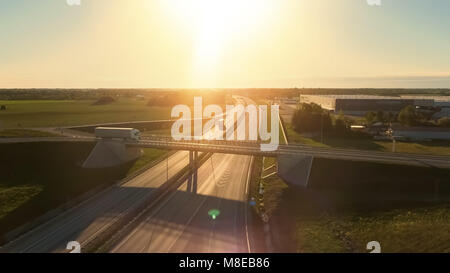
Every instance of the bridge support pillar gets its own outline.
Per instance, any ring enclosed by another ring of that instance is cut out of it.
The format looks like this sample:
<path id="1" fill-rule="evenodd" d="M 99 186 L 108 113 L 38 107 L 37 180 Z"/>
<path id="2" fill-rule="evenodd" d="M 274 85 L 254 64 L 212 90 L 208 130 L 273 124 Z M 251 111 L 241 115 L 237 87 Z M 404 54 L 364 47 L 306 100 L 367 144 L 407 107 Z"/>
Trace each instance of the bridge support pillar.
<path id="1" fill-rule="evenodd" d="M 190 192 L 196 193 L 197 191 L 197 184 L 198 174 L 197 170 L 198 166 L 198 151 L 189 151 L 189 164 L 192 174 L 193 175 L 189 176 L 187 187 L 187 191 Z"/>
<path id="2" fill-rule="evenodd" d="M 85 161 L 82 166 L 84 168 L 104 168 L 117 166 L 138 159 L 142 154 L 142 149 L 137 147 L 127 147 L 124 143 L 120 141 L 110 140 L 99 140 L 94 148 L 88 157 Z"/>
<path id="3" fill-rule="evenodd" d="M 298 186 L 307 187 L 310 175 L 313 160 L 313 156 L 291 155 L 283 155 L 277 157 L 277 173 L 279 177 L 289 184 Z"/>
<path id="4" fill-rule="evenodd" d="M 198 151 L 189 151 L 189 165 L 193 171 L 197 166 L 198 168 Z"/>

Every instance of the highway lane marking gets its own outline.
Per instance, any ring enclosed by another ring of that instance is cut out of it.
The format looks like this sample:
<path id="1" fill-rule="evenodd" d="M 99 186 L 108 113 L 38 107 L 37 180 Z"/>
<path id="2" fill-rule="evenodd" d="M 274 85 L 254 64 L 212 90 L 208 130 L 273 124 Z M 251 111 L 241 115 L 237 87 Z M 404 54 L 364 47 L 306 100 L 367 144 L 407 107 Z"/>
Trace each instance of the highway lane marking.
<path id="1" fill-rule="evenodd" d="M 121 191 L 122 186 L 135 183 L 137 185 L 146 184 L 144 176 L 148 176 L 150 171 L 157 169 L 158 165 L 156 165 L 140 175 L 120 186 L 114 185 L 83 201 L 79 204 L 46 222 L 9 243 L 1 248 L 9 247 L 14 248 L 12 244 L 16 244 L 26 236 L 35 236 L 40 230 L 47 234 L 42 236 L 36 241 L 19 252 L 25 252 L 33 248 L 41 242 L 46 240 L 51 236 L 55 236 L 55 232 L 59 232 L 63 230 L 74 222 L 82 218 L 89 218 L 94 214 L 98 213 L 98 211 L 89 210 L 88 206 L 82 209 L 92 213 L 85 213 L 76 215 L 67 220 L 61 219 L 68 216 L 71 213 L 77 213 L 76 210 L 84 206 L 89 205 L 88 203 L 91 202 L 97 203 L 96 208 L 102 207 L 105 208 L 112 198 Z M 89 242 L 92 238 L 94 236 L 105 229 L 105 227 L 110 225 L 118 221 L 117 217 L 121 217 L 130 210 L 134 206 L 131 206 L 124 210 L 118 215 L 115 218 L 116 220 L 112 222 L 106 223 L 86 239 L 81 242 L 84 245 Z M 62 225 L 55 230 L 50 229 L 49 231 L 42 230 L 47 228 L 53 224 L 57 224 L 57 221 L 62 221 Z M 125 202 L 130 198 L 141 194 L 138 193 L 134 193 L 134 194 L 122 199 L 121 202 Z M 156 177 L 160 176 L 164 173 L 162 170 L 159 174 L 157 171 Z M 101 195 L 105 196 L 98 201 L 92 199 L 98 199 Z M 118 207 L 117 202 L 111 208 Z M 113 194 L 109 198 L 105 198 L 109 194 Z M 107 208 L 103 213 L 108 212 Z M 177 155 L 173 155 L 173 157 L 177 157 Z"/>
<path id="2" fill-rule="evenodd" d="M 154 216 L 160 212 L 166 205 L 166 204 L 172 200 L 177 193 L 177 191 L 175 191 L 169 195 L 150 215 L 137 227 L 123 240 L 115 247 L 113 248 L 112 252 L 115 252 L 131 239 L 132 236 L 140 230 L 139 226 L 143 225 L 145 223 L 151 224 L 154 220 Z M 210 197 L 208 196 L 204 196 L 200 206 L 199 206 L 191 217 L 184 226 L 183 230 L 175 241 L 176 242 L 186 228 L 186 225 L 189 225 L 192 220 L 191 218 L 192 218 L 197 214 L 199 209 L 203 206 L 203 203 Z M 208 183 L 207 183 L 211 176 L 208 176 L 201 184 L 199 188 L 198 189 L 198 193 L 203 192 L 204 188 L 209 186 Z M 186 180 L 181 184 L 184 184 L 188 181 Z M 173 245 L 169 247 L 169 251 L 170 250 Z"/>
<path id="3" fill-rule="evenodd" d="M 214 187 L 216 190 L 216 196 L 210 195 L 207 196 L 197 208 L 193 215 L 191 216 L 189 220 L 186 224 L 181 232 L 180 232 L 178 237 L 174 240 L 172 244 L 169 248 L 169 252 L 172 249 L 179 239 L 183 234 L 187 228 L 191 223 L 193 221 L 194 217 L 198 215 L 198 211 L 203 207 L 205 202 L 211 197 L 220 197 L 219 192 L 220 188 L 216 186 Z M 215 221 L 213 221 L 213 228 L 211 232 L 212 232 L 209 239 L 208 244 L 208 249 L 210 249 L 211 242 L 211 238 L 214 234 Z M 219 199 L 219 205 L 220 207 L 220 202 L 223 200 Z M 231 160 L 227 160 L 227 162 L 229 161 Z M 232 157 L 229 158 L 232 159 Z"/>
<path id="4" fill-rule="evenodd" d="M 214 208 L 220 209 L 222 202 L 223 199 L 226 199 L 225 196 L 228 193 L 233 192 L 232 190 L 238 188 L 236 187 L 231 187 L 236 186 L 236 182 L 235 184 L 228 184 L 232 186 L 226 188 L 226 189 L 222 186 L 216 188 L 217 192 L 215 196 L 219 198 L 217 206 Z M 216 233 L 216 224 L 217 220 L 213 221 L 210 229 L 209 232 L 210 233 L 208 241 L 208 251 L 206 252 L 211 252 L 212 245 L 215 241 L 212 239 L 215 237 Z M 240 166 L 244 167 L 239 171 L 239 179 L 237 179 L 238 182 L 243 181 L 242 177 L 245 169 L 246 164 Z M 236 227 L 237 213 L 236 214 L 237 207 L 235 208 L 234 219 L 234 223 L 235 223 L 234 227 Z M 243 157 L 239 155 L 235 155 L 229 158 L 231 159 L 226 161 L 232 161 L 232 160 L 234 156 L 239 157 Z M 247 156 L 244 157 L 245 161 L 249 160 Z M 228 170 L 229 170 L 229 166 L 225 171 L 225 175 Z M 243 199 L 245 203 L 245 195 Z M 236 247 L 240 246 L 236 243 Z M 241 185 L 240 182 L 237 186 Z"/>
<path id="5" fill-rule="evenodd" d="M 120 220 L 120 217 L 118 220 L 116 216 L 116 220 L 114 222 L 110 223 L 106 223 L 102 228 L 98 230 L 87 239 L 82 242 L 82 244 L 85 244 L 92 240 L 92 238 L 96 236 L 97 234 L 101 232 L 106 228 L 111 225 Z M 139 205 L 140 204 L 136 204 L 133 206 L 134 205 L 129 206 L 126 210 L 122 212 L 120 216 Z M 139 199 L 144 200 L 147 196 L 147 194 L 142 194 L 142 197 Z M 164 177 L 163 178 L 163 184 L 165 180 L 165 175 L 163 172 Z M 139 193 L 137 193 L 133 195 L 139 195 Z M 181 162 L 177 162 L 178 165 Z M 134 199 L 130 201 L 135 201 L 135 199 Z M 131 198 L 127 198 L 125 199 L 129 199 Z M 153 188 L 156 189 L 158 188 Z M 127 201 L 129 200 L 124 200 Z"/>
<path id="6" fill-rule="evenodd" d="M 212 221 L 212 226 L 210 230 L 210 235 L 208 241 L 208 251 L 206 252 L 211 252 L 212 237 L 213 238 L 215 234 L 215 227 L 217 220 L 213 220 L 215 221 Z M 220 188 L 217 188 L 217 191 L 218 203 L 216 207 L 216 210 L 217 208 L 220 212 L 220 207 L 222 202 L 222 198 L 220 198 L 219 193 Z M 223 191 L 225 191 L 224 189 Z"/>
<path id="7" fill-rule="evenodd" d="M 154 223 L 155 219 L 155 215 L 159 213 L 167 204 L 169 202 L 174 198 L 178 191 L 174 191 L 161 205 L 150 215 L 137 227 L 127 236 L 125 240 L 121 241 L 112 251 L 112 252 L 116 252 L 117 250 L 121 248 L 142 228 L 138 227 L 141 226 L 146 223 L 149 224 L 153 224 L 152 233 L 155 227 L 157 227 Z M 201 204 L 194 213 L 194 214 L 191 218 L 195 215 L 202 206 Z M 201 203 L 202 205 L 204 202 L 208 197 L 204 197 Z M 187 225 L 190 223 L 191 219 L 189 219 Z M 169 251 L 170 249 L 172 247 L 169 247 Z M 179 239 L 177 237 L 177 239 L 175 241 Z M 186 183 L 186 180 L 185 182 L 182 183 Z"/>
<path id="8" fill-rule="evenodd" d="M 77 214 L 73 217 L 70 218 L 66 221 L 61 221 L 64 223 L 55 229 L 50 228 L 50 230 L 44 230 L 45 235 L 40 237 L 38 240 L 33 243 L 32 243 L 22 250 L 19 252 L 26 252 L 35 247 L 42 242 L 48 240 L 51 236 L 55 237 L 57 235 L 61 235 L 60 233 L 68 226 L 72 227 L 72 223 L 78 220 L 84 216 L 91 216 L 92 214 L 93 213 L 89 214 L 83 213 L 85 214 Z M 103 207 L 103 205 L 107 203 L 108 200 L 101 200 L 97 205 L 96 207 Z M 49 222 L 43 224 L 47 226 L 40 228 L 43 229 L 52 224 L 57 224 L 57 222 L 55 223 L 51 223 L 54 221 L 50 220 Z M 88 208 L 83 208 L 84 211 L 88 211 L 89 212 Z M 36 236 L 36 234 L 31 234 L 28 236 Z M 61 217 L 65 217 L 68 215 L 63 215 L 65 216 L 61 216 Z M 71 213 L 77 213 L 73 211 L 72 211 Z M 74 225 L 73 225 L 74 228 L 76 226 Z M 52 218 L 55 219 L 57 218 Z M 57 219 L 60 220 L 62 219 Z"/>
<path id="9" fill-rule="evenodd" d="M 95 236 L 100 233 L 104 231 L 104 230 L 118 221 L 132 209 L 139 205 L 139 203 L 129 206 L 125 206 L 128 207 L 113 219 L 116 219 L 112 222 L 107 222 L 103 225 L 87 238 L 82 241 L 80 244 L 85 245 L 91 241 L 92 241 Z M 143 201 L 148 195 L 147 193 L 142 194 L 138 192 L 133 194 L 133 196 L 129 196 L 121 200 L 121 202 L 132 201 L 135 203 L 136 199 Z M 165 183 L 165 170 L 163 170 L 156 174 L 154 179 L 150 180 L 150 182 L 156 181 L 158 178 L 162 178 L 162 184 L 158 184 L 156 188 L 151 188 L 154 190 L 160 186 Z M 142 185 L 143 187 L 147 182 L 149 180 L 144 178 L 146 177 L 142 177 L 141 181 L 136 181 L 136 184 L 132 186 Z M 185 156 L 179 155 L 179 157 L 183 157 L 177 160 L 174 166 L 182 164 L 185 159 L 186 155 Z M 118 207 L 120 206 L 116 204 L 115 206 L 112 206 L 112 208 Z M 127 185 L 128 188 L 132 185 Z M 182 169 L 181 166 L 178 171 Z"/>
<path id="10" fill-rule="evenodd" d="M 93 199 L 98 196 L 93 196 L 83 201 L 79 204 L 75 206 L 51 219 L 22 235 L 16 239 L 10 242 L 6 245 L 1 248 L 5 248 L 10 247 L 14 248 L 14 246 L 13 245 L 18 243 L 26 237 L 29 236 L 33 236 L 36 234 L 32 234 L 38 232 L 43 229 L 52 224 L 54 224 L 54 222 L 61 221 L 61 219 L 59 218 L 65 217 L 69 214 L 74 212 L 75 210 L 79 209 L 83 206 L 84 206 Z M 115 189 L 112 187 L 104 190 L 97 194 L 107 194 L 107 192 L 112 191 Z M 26 250 L 29 248 L 25 249 Z"/>
<path id="11" fill-rule="evenodd" d="M 149 195 L 146 193 L 142 193 L 136 192 L 120 200 L 120 203 L 116 203 L 111 207 L 107 209 L 104 213 L 112 209 L 116 208 L 120 208 L 122 203 L 126 203 L 128 205 L 124 209 L 117 215 L 116 215 L 112 221 L 106 222 L 102 225 L 95 231 L 80 243 L 85 246 L 88 243 L 93 240 L 93 238 L 118 221 L 131 210 L 136 207 L 140 203 L 136 203 L 136 198 L 142 202 Z M 143 179 L 137 179 L 135 186 L 139 185 L 146 184 L 147 180 L 145 177 L 140 177 Z M 163 184 L 165 179 L 164 171 L 162 171 L 158 174 L 156 174 L 156 178 L 162 177 Z M 125 187 L 118 187 L 119 191 L 125 189 Z M 178 165 L 183 158 L 181 158 L 176 165 Z M 79 215 L 78 219 L 82 217 L 86 215 Z M 127 202 L 133 202 L 130 206 Z M 149 181 L 155 181 L 155 179 Z M 145 175 L 148 176 L 149 174 Z M 155 189 L 157 188 L 152 188 Z"/>
<path id="12" fill-rule="evenodd" d="M 194 219 L 198 214 L 200 210 L 211 197 L 220 197 L 219 192 L 220 188 L 216 186 L 215 186 L 212 191 L 216 190 L 217 194 L 215 195 L 217 196 L 211 195 L 204 196 L 207 198 L 204 198 L 200 204 L 183 227 L 183 229 L 179 232 L 177 237 L 176 238 L 169 247 L 167 252 L 171 252 L 170 251 L 175 245 L 183 235 L 188 227 L 192 222 Z M 211 234 L 209 239 L 208 242 L 208 249 L 212 248 L 211 247 L 211 238 L 214 234 L 215 221 L 214 221 L 212 230 L 210 230 Z M 208 186 L 215 185 L 213 184 L 209 185 L 209 183 L 205 183 L 208 181 L 203 182 Z M 199 192 L 203 192 L 204 188 L 203 186 Z M 240 156 L 238 155 L 233 155 L 230 157 L 235 156 Z M 224 159 L 223 158 L 224 162 L 226 160 L 228 163 L 228 160 Z M 224 193 L 223 189 L 221 193 Z M 219 200 L 220 203 L 223 200 Z M 241 174 L 242 177 L 242 171 L 240 174 Z"/>
<path id="13" fill-rule="evenodd" d="M 184 224 L 183 229 L 179 231 L 177 237 L 169 247 L 168 251 L 170 251 L 178 241 L 192 221 L 193 221 L 194 217 L 198 215 L 199 210 L 203 207 L 205 203 L 211 196 L 207 194 L 202 200 L 200 204 L 193 213 L 186 223 Z M 147 218 L 141 225 L 145 223 L 150 223 L 150 224 L 154 221 L 153 217 L 170 201 L 171 201 L 177 192 L 173 192 L 165 202 L 158 207 L 156 211 L 155 211 L 149 216 Z M 137 227 L 132 233 L 128 235 L 126 239 L 113 249 L 113 251 L 118 251 L 127 242 L 141 229 Z M 206 180 L 202 182 L 202 186 L 199 189 L 199 193 L 204 191 L 205 187 L 210 186 L 207 180 L 211 180 L 211 175 Z M 226 163 L 230 161 L 227 157 L 221 161 L 226 162 Z M 226 172 L 226 169 L 220 172 Z M 220 189 L 216 186 L 217 191 Z M 225 164 L 223 162 L 219 165 Z M 242 177 L 242 172 L 241 175 Z"/>
<path id="14" fill-rule="evenodd" d="M 218 197 L 219 198 L 217 207 L 216 208 L 220 210 L 220 208 L 226 192 L 226 189 L 222 189 L 228 184 L 228 180 L 226 183 L 222 184 L 218 183 L 216 184 L 217 188 L 217 192 L 216 197 Z M 210 234 L 208 242 L 208 252 L 211 252 L 211 247 L 213 239 L 214 236 L 215 238 L 215 232 L 216 222 L 218 221 L 213 221 L 211 231 L 210 229 Z M 228 165 L 228 168 L 226 169 L 224 174 L 223 174 L 221 179 L 226 176 L 226 179 L 229 180 L 231 175 L 230 167 Z M 236 227 L 236 223 L 237 215 L 236 210 L 235 209 L 234 220 L 235 225 Z M 239 172 L 240 176 L 240 180 L 239 178 L 238 181 L 242 181 L 242 172 L 243 171 Z M 222 196 L 220 195 L 219 190 L 222 190 Z M 232 157 L 231 156 L 229 161 L 234 158 Z"/>
<path id="15" fill-rule="evenodd" d="M 97 211 L 93 211 L 88 208 L 84 209 L 91 213 L 78 214 L 74 217 L 70 218 L 66 221 L 63 221 L 63 224 L 59 228 L 55 230 L 51 230 L 44 236 L 43 236 L 33 244 L 24 249 L 22 252 L 25 252 L 33 248 L 43 241 L 47 241 L 52 236 L 56 237 L 56 233 L 57 234 L 64 237 L 66 232 L 61 234 L 61 231 L 65 231 L 64 229 L 69 226 L 70 228 L 74 222 L 76 222 L 82 218 L 89 218 L 98 213 Z M 127 208 L 113 219 L 117 219 L 113 222 L 105 223 L 98 229 L 94 233 L 94 235 L 98 234 L 99 232 L 104 230 L 106 226 L 109 226 L 114 223 L 118 221 L 117 217 L 121 217 L 125 213 L 131 208 Z M 107 208 L 111 198 L 102 201 L 95 207 L 100 207 Z M 91 235 L 80 243 L 84 245 L 90 241 L 93 235 Z M 129 198 L 125 198 L 120 201 L 124 202 Z M 117 203 L 111 207 L 117 207 Z M 119 190 L 115 192 L 120 193 L 120 187 Z M 133 196 L 138 195 L 136 192 Z M 75 225 L 72 226 L 75 227 Z M 74 232 L 74 230 L 71 231 Z"/>
<path id="16" fill-rule="evenodd" d="M 139 226 L 143 225 L 145 223 L 150 220 L 150 224 L 153 220 L 153 216 L 157 213 L 173 198 L 176 193 L 176 191 L 172 193 L 155 209 L 155 211 L 150 215 L 141 223 L 129 234 L 114 247 L 111 251 L 111 252 L 115 252 L 119 249 L 126 243 L 130 240 L 133 235 L 139 230 Z"/>
<path id="17" fill-rule="evenodd" d="M 195 216 L 197 216 L 200 210 L 204 205 L 207 200 L 211 197 L 216 197 L 211 195 L 206 195 L 205 197 L 188 220 L 181 231 L 173 242 L 168 249 L 169 252 L 174 246 L 183 234 L 187 228 L 191 223 Z M 206 187 L 208 183 L 206 183 L 208 179 L 203 183 L 206 186 L 201 188 L 202 190 Z M 215 183 L 214 183 L 215 187 L 213 187 L 218 189 Z M 214 177 L 214 181 L 212 181 L 215 182 L 215 175 Z M 199 193 L 201 192 L 199 189 Z"/>

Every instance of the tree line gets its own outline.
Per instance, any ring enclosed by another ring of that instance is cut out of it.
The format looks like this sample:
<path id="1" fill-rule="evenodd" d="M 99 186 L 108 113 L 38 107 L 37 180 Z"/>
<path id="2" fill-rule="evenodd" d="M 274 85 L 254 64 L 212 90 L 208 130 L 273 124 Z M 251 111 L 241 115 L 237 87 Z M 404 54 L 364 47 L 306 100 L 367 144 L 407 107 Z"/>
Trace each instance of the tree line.
<path id="1" fill-rule="evenodd" d="M 322 109 L 320 105 L 313 103 L 300 103 L 292 118 L 291 123 L 294 130 L 300 133 L 312 133 L 323 132 L 328 134 L 349 136 L 355 134 L 350 130 L 350 126 L 354 121 L 344 115 L 342 111 L 337 115 L 331 115 L 329 111 Z M 377 111 L 370 111 L 366 113 L 365 118 L 366 125 L 370 126 L 376 123 L 388 124 L 395 123 L 399 123 L 405 126 L 431 126 L 450 127 L 450 118 L 442 118 L 435 120 L 431 117 L 437 112 L 431 110 L 423 111 L 411 105 L 404 108 L 397 114 L 391 112 Z"/>
<path id="2" fill-rule="evenodd" d="M 390 112 L 376 111 L 377 112 L 372 111 L 366 112 L 365 119 L 368 125 L 371 125 L 375 123 L 390 123 L 397 122 L 405 126 L 429 126 L 450 127 L 450 118 L 444 117 L 436 120 L 432 116 L 441 109 L 430 109 L 424 110 L 418 109 L 412 105 L 408 105 L 401 110 L 397 115 Z"/>
<path id="3" fill-rule="evenodd" d="M 294 113 L 291 123 L 294 130 L 300 133 L 319 132 L 323 132 L 337 134 L 345 134 L 351 131 L 349 129 L 350 121 L 341 113 L 336 117 L 332 117 L 329 111 L 322 109 L 320 105 L 313 103 L 310 104 L 306 103 L 300 103 L 297 110 Z"/>

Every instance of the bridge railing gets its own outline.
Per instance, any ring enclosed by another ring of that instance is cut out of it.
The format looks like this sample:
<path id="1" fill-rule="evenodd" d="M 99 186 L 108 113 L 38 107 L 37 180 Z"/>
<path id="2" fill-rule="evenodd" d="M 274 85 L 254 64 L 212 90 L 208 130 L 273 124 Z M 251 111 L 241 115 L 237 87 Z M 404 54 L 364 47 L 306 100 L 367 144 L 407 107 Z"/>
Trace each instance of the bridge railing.
<path id="1" fill-rule="evenodd" d="M 141 141 L 156 141 L 169 142 L 184 143 L 212 145 L 219 145 L 240 146 L 258 146 L 262 143 L 261 141 L 243 140 L 235 140 L 231 141 L 227 140 L 211 140 L 207 139 L 195 140 L 196 139 L 190 140 L 175 140 L 170 136 L 157 136 L 153 137 L 143 136 L 145 137 L 141 137 Z"/>

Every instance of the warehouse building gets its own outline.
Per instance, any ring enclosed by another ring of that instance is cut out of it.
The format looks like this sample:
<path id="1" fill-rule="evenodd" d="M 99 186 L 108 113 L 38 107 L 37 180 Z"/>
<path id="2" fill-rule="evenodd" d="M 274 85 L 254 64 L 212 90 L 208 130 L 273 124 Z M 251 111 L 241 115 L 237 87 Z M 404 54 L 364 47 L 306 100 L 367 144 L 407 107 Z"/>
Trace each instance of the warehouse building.
<path id="1" fill-rule="evenodd" d="M 396 139 L 415 140 L 421 141 L 426 140 L 450 140 L 450 128 L 428 127 L 407 127 L 396 125 L 390 129 L 389 133 L 392 137 Z"/>
<path id="2" fill-rule="evenodd" d="M 323 108 L 337 113 L 342 111 L 344 114 L 349 115 L 363 116 L 370 111 L 380 111 L 397 113 L 405 107 L 409 105 L 423 107 L 435 107 L 437 102 L 431 97 L 409 97 L 405 96 L 401 97 L 387 96 L 353 95 L 300 95 L 300 103 L 315 103 L 319 105 Z M 443 97 L 442 100 L 438 101 L 441 106 L 448 102 L 449 108 L 445 108 L 450 110 L 450 98 L 445 102 Z"/>
<path id="3" fill-rule="evenodd" d="M 409 99 L 422 100 L 430 100 L 434 101 L 432 107 L 441 109 L 440 110 L 440 112 L 439 112 L 434 115 L 435 118 L 446 117 L 450 117 L 450 96 L 417 96 L 403 95 L 405 96 L 401 96 L 401 98 Z"/>

